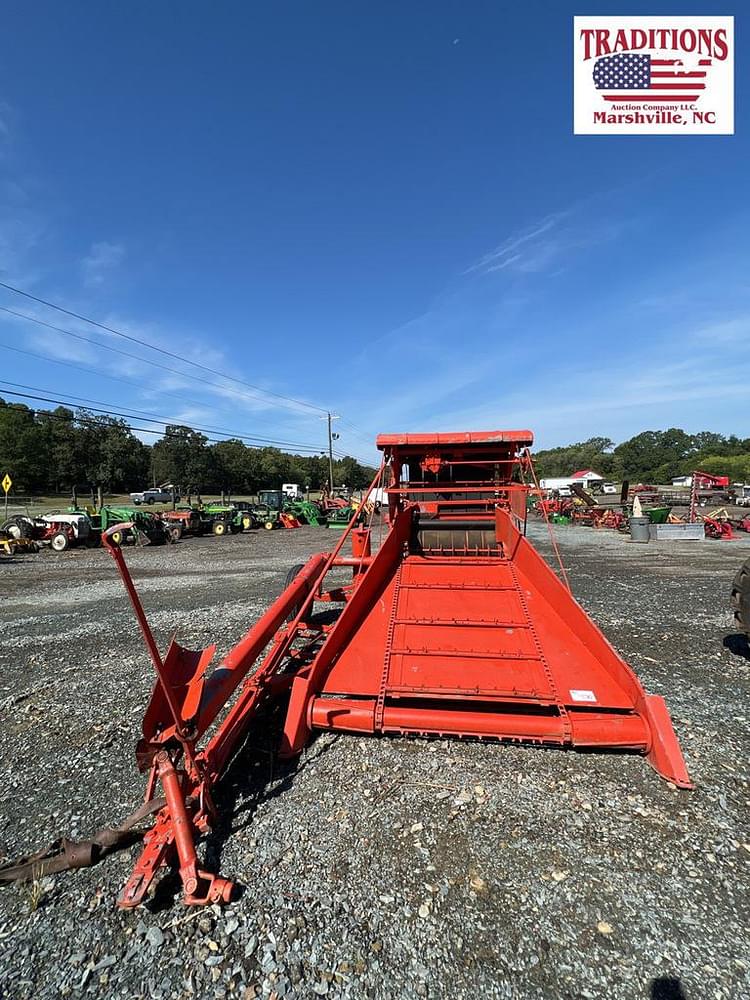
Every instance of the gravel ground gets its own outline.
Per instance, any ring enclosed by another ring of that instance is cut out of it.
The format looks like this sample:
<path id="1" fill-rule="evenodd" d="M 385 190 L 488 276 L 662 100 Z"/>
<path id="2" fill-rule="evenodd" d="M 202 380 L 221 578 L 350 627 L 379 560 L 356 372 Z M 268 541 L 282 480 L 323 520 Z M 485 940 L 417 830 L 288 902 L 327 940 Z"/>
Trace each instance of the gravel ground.
<path id="1" fill-rule="evenodd" d="M 224 909 L 185 910 L 167 877 L 148 907 L 124 914 L 113 905 L 137 851 L 134 847 L 91 869 L 0 890 L 0 997 L 181 997 L 564 998 L 692 1000 L 750 997 L 748 939 L 748 651 L 732 630 L 727 595 L 736 568 L 750 553 L 745 541 L 635 545 L 616 533 L 571 527 L 557 531 L 575 594 L 652 692 L 665 695 L 697 790 L 679 793 L 635 756 L 569 753 L 474 743 L 320 736 L 294 765 L 280 765 L 272 756 L 279 720 L 271 716 L 253 731 L 220 796 L 226 819 L 204 848 L 210 863 L 246 887 L 239 901 Z M 0 810 L 0 853 L 11 857 L 44 845 L 62 832 L 82 837 L 128 813 L 143 792 L 132 753 L 151 683 L 150 666 L 111 560 L 101 549 L 30 555 L 0 566 L 0 779 L 6 791 Z M 173 547 L 128 550 L 128 557 L 161 647 L 175 628 L 188 647 L 217 641 L 223 654 L 279 592 L 287 568 L 332 543 L 324 529 L 303 530 L 186 540 Z M 534 523 L 529 532 L 546 555 L 550 551 L 543 526 Z"/>

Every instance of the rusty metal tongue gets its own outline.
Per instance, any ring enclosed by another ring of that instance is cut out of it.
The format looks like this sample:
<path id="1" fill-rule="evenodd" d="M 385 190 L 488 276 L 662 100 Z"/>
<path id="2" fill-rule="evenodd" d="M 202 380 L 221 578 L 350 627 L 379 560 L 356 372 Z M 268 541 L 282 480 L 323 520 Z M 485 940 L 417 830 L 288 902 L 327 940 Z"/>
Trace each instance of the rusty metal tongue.
<path id="1" fill-rule="evenodd" d="M 91 839 L 77 842 L 64 837 L 55 840 L 45 849 L 0 867 L 0 884 L 30 881 L 58 872 L 92 866 L 109 854 L 133 843 L 144 834 L 137 826 L 141 821 L 164 807 L 166 799 L 160 798 L 145 802 L 130 814 L 119 826 L 102 828 Z"/>

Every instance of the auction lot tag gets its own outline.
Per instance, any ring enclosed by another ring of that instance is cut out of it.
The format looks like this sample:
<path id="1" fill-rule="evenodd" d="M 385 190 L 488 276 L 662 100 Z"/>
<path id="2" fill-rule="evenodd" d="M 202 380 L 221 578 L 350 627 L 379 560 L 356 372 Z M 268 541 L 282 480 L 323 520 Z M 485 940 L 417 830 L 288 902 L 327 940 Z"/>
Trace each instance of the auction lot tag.
<path id="1" fill-rule="evenodd" d="M 570 691 L 571 700 L 577 702 L 596 702 L 597 700 L 594 692 L 590 690 L 572 689 Z"/>
<path id="2" fill-rule="evenodd" d="M 574 134 L 703 134 L 734 135 L 734 18 L 730 16 L 601 16 L 575 16 L 574 21 Z"/>

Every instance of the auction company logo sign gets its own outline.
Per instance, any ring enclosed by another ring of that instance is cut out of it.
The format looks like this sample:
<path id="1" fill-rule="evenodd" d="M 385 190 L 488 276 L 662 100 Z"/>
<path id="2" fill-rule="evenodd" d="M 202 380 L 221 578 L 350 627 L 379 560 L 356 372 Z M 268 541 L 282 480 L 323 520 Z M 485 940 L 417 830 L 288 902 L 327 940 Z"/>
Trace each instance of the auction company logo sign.
<path id="1" fill-rule="evenodd" d="M 574 20 L 574 134 L 734 134 L 734 17 L 576 16 Z"/>

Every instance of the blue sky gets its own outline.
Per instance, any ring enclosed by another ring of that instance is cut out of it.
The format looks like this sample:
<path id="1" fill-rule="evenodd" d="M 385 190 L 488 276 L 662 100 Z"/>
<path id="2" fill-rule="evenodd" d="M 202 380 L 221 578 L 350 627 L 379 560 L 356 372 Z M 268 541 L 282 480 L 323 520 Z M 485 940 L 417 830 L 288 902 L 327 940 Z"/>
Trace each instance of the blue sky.
<path id="1" fill-rule="evenodd" d="M 0 81 L 0 279 L 246 382 L 341 413 L 339 450 L 372 459 L 370 441 L 381 431 L 529 426 L 543 447 L 605 434 L 619 441 L 643 429 L 675 426 L 749 434 L 750 334 L 748 79 L 743 17 L 737 20 L 736 137 L 572 136 L 572 14 L 621 12 L 622 4 L 457 2 L 187 3 L 14 3 L 5 6 Z M 92 338 L 101 348 L 0 313 L 0 344 L 67 362 L 65 366 L 0 349 L 5 379 L 239 433 L 323 445 L 326 429 L 318 414 L 143 350 L 0 289 L 0 304 Z M 629 13 L 733 13 L 725 4 L 627 4 Z M 107 351 L 110 345 L 219 383 L 211 386 Z"/>

